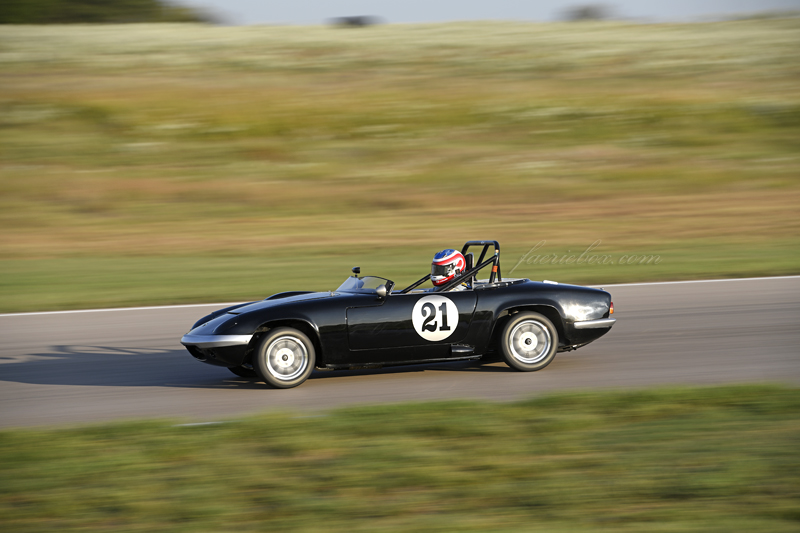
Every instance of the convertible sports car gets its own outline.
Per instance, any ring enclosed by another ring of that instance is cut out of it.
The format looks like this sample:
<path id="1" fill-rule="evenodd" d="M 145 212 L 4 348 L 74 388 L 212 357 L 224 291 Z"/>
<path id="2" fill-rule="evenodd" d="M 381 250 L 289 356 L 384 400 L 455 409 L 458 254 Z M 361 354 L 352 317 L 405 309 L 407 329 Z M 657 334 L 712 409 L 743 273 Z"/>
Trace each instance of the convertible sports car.
<path id="1" fill-rule="evenodd" d="M 586 345 L 607 333 L 615 322 L 610 294 L 600 289 L 523 279 L 502 279 L 497 241 L 468 241 L 462 250 L 466 264 L 461 275 L 432 288 L 417 289 L 431 278 L 431 273 L 402 290 L 394 290 L 394 281 L 376 276 L 360 276 L 360 267 L 353 268 L 353 274 L 338 289 L 328 292 L 295 291 L 278 293 L 258 302 L 245 303 L 218 310 L 199 320 L 181 340 L 193 357 L 205 363 L 229 368 L 234 374 L 245 377 L 259 377 L 276 388 L 292 388 L 304 382 L 315 368 L 344 369 L 475 359 L 501 360 L 518 371 L 537 371 L 547 366 L 558 352 L 570 351 Z M 478 261 L 468 251 L 470 247 L 482 247 Z M 490 267 L 488 279 L 477 279 L 478 272 Z M 495 253 L 486 258 L 491 247 Z"/>

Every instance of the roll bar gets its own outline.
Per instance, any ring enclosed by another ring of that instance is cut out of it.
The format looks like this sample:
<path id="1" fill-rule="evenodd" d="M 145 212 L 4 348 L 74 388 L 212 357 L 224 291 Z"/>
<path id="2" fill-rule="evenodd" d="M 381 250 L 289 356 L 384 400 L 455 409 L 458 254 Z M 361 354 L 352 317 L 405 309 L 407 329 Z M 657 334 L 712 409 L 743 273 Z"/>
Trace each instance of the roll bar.
<path id="1" fill-rule="evenodd" d="M 488 241 L 468 241 L 462 249 L 461 253 L 465 255 L 471 246 L 484 246 L 477 262 L 480 268 L 484 268 L 480 266 L 484 259 L 490 246 L 494 247 L 493 267 L 489 282 L 493 283 L 496 277 L 498 282 L 502 280 L 499 258 L 500 250 L 499 242 L 492 240 Z"/>
<path id="2" fill-rule="evenodd" d="M 460 276 L 436 288 L 434 292 L 441 292 L 446 291 L 461 283 L 475 275 L 479 271 L 491 264 L 493 265 L 491 274 L 489 279 L 489 283 L 502 280 L 499 258 L 500 249 L 498 241 L 489 240 L 485 241 L 467 241 L 460 252 L 465 255 L 470 247 L 477 246 L 484 246 L 477 261 L 477 265 L 465 272 Z M 407 293 L 430 279 L 431 275 L 427 275 L 411 285 L 400 291 L 401 295 Z M 494 248 L 494 255 L 488 259 L 484 260 L 490 247 Z"/>

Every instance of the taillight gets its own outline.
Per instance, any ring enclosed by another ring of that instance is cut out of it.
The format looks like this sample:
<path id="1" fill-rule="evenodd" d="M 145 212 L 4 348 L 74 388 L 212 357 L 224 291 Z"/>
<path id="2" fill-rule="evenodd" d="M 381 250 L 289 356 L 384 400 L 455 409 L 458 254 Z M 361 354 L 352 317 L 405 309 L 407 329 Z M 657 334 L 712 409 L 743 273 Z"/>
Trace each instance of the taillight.
<path id="1" fill-rule="evenodd" d="M 613 302 L 610 302 L 609 314 L 613 314 L 614 312 L 614 306 Z"/>

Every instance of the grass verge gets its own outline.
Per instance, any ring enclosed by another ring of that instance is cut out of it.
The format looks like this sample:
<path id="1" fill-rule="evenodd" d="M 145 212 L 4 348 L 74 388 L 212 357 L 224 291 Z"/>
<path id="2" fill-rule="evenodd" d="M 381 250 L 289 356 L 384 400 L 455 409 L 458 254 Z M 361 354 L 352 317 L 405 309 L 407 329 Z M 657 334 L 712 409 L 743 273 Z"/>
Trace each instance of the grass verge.
<path id="1" fill-rule="evenodd" d="M 427 273 L 428 248 L 367 250 L 358 245 L 353 249 L 310 256 L 320 268 L 310 269 L 302 249 L 285 250 L 249 256 L 202 255 L 194 256 L 71 257 L 54 260 L 0 260 L 0 292 L 5 296 L 0 302 L 0 312 L 15 312 L 145 305 L 253 301 L 284 290 L 335 290 L 349 274 L 351 266 L 360 265 L 363 273 L 390 277 L 403 288 Z M 796 274 L 800 258 L 800 243 L 773 241 L 742 246 L 728 243 L 702 241 L 693 243 L 684 242 L 672 249 L 660 248 L 657 254 L 633 255 L 624 250 L 602 245 L 585 254 L 581 264 L 577 264 L 585 250 L 568 250 L 566 246 L 546 245 L 533 251 L 512 247 L 505 248 L 502 264 L 504 276 L 557 280 L 562 283 L 591 284 L 631 283 L 658 280 L 704 279 L 788 275 Z M 587 263 L 592 256 L 608 264 Z"/>
<path id="2" fill-rule="evenodd" d="M 563 394 L 511 404 L 456 402 L 349 408 L 313 418 L 274 414 L 217 425 L 178 427 L 162 421 L 114 424 L 54 430 L 7 430 L 0 433 L 0 525 L 4 530 L 25 532 L 61 530 L 196 531 L 412 531 L 729 531 L 733 530 L 796 531 L 800 520 L 800 472 L 797 449 L 800 444 L 800 390 L 768 386 L 729 386 L 628 392 Z"/>

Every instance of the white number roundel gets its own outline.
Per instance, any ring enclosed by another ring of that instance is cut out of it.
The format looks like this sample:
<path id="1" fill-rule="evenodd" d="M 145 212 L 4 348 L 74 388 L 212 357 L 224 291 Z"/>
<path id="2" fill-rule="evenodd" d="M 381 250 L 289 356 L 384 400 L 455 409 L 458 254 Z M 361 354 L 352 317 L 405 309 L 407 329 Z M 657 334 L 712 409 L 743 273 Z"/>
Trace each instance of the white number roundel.
<path id="1" fill-rule="evenodd" d="M 412 321 L 415 331 L 426 340 L 435 342 L 444 340 L 454 332 L 458 325 L 459 316 L 456 304 L 451 300 L 443 296 L 425 296 L 416 302 L 412 312 Z"/>

